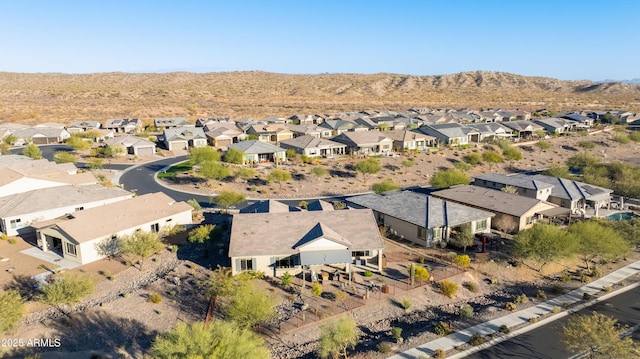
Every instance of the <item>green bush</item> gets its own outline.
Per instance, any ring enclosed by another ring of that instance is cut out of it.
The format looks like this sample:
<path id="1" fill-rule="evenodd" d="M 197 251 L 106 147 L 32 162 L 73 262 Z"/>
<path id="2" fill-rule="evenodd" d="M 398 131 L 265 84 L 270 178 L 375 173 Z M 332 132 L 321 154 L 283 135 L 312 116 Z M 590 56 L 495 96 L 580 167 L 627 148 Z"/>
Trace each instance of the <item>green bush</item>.
<path id="1" fill-rule="evenodd" d="M 287 288 L 289 288 L 292 284 L 293 277 L 287 270 L 281 277 L 281 283 L 282 287 Z"/>
<path id="2" fill-rule="evenodd" d="M 390 343 L 386 342 L 382 342 L 377 345 L 378 352 L 383 354 L 387 354 L 392 352 L 391 345 Z"/>
<path id="3" fill-rule="evenodd" d="M 17 242 L 16 238 L 11 237 L 11 238 L 8 239 L 8 243 L 13 245 L 17 243 Z"/>
<path id="4" fill-rule="evenodd" d="M 504 324 L 500 326 L 499 331 L 501 333 L 508 334 L 510 331 L 509 327 L 506 325 Z"/>
<path id="5" fill-rule="evenodd" d="M 158 304 L 162 302 L 162 298 L 160 294 L 156 293 L 153 293 L 148 296 L 147 301 L 148 302 L 156 304 Z"/>
<path id="6" fill-rule="evenodd" d="M 635 142 L 640 142 L 640 131 L 632 131 L 629 135 L 630 140 L 631 140 Z"/>
<path id="7" fill-rule="evenodd" d="M 413 167 L 415 164 L 415 160 L 412 156 L 412 158 L 405 160 L 402 161 L 402 165 L 405 167 Z"/>
<path id="8" fill-rule="evenodd" d="M 459 309 L 459 313 L 460 317 L 465 318 L 470 318 L 474 316 L 474 311 L 472 306 L 468 304 L 463 304 Z"/>
<path id="9" fill-rule="evenodd" d="M 467 163 L 471 165 L 477 165 L 481 163 L 482 161 L 482 157 L 477 153 L 472 153 L 463 157 L 463 160 Z"/>
<path id="10" fill-rule="evenodd" d="M 402 328 L 398 327 L 392 327 L 391 330 L 391 336 L 397 343 L 401 343 L 403 341 L 402 334 Z"/>
<path id="11" fill-rule="evenodd" d="M 552 313 L 555 314 L 559 313 L 561 309 L 559 306 L 554 306 L 552 309 Z"/>
<path id="12" fill-rule="evenodd" d="M 410 299 L 406 298 L 404 298 L 401 303 L 401 305 L 404 310 L 408 310 L 411 306 L 412 303 Z"/>
<path id="13" fill-rule="evenodd" d="M 565 282 L 569 282 L 571 279 L 571 275 L 567 273 L 562 273 L 560 277 L 560 281 Z"/>
<path id="14" fill-rule="evenodd" d="M 537 317 L 531 317 L 528 319 L 529 323 L 534 323 L 538 322 L 539 318 Z"/>
<path id="15" fill-rule="evenodd" d="M 473 346 L 475 346 L 483 344 L 484 342 L 485 341 L 483 336 L 479 333 L 475 333 L 470 337 L 469 342 L 469 344 Z"/>
<path id="16" fill-rule="evenodd" d="M 514 302 L 518 304 L 525 304 L 529 302 L 529 300 L 526 294 L 523 293 L 514 297 Z"/>
<path id="17" fill-rule="evenodd" d="M 313 283 L 312 286 L 312 294 L 316 296 L 320 296 L 323 292 L 323 289 L 321 284 L 319 283 Z"/>
<path id="18" fill-rule="evenodd" d="M 611 292 L 612 288 L 611 286 L 603 286 L 602 291 L 606 292 L 608 292 L 606 293 Z"/>
<path id="19" fill-rule="evenodd" d="M 442 280 L 439 285 L 440 289 L 444 295 L 450 298 L 454 298 L 456 294 L 458 289 L 458 284 L 454 282 L 447 280 Z"/>
<path id="20" fill-rule="evenodd" d="M 442 349 L 436 349 L 434 353 L 433 358 L 438 359 L 442 359 L 446 358 L 446 352 Z"/>
<path id="21" fill-rule="evenodd" d="M 547 295 L 545 291 L 541 289 L 540 289 L 536 292 L 535 296 L 540 299 L 547 299 Z"/>
<path id="22" fill-rule="evenodd" d="M 623 144 L 627 144 L 631 142 L 631 139 L 626 135 L 618 135 L 613 137 L 613 141 Z"/>
<path id="23" fill-rule="evenodd" d="M 594 266 L 591 270 L 590 275 L 593 277 L 598 278 L 602 276 L 603 274 L 603 272 L 601 268 L 597 266 Z"/>
<path id="24" fill-rule="evenodd" d="M 475 293 L 476 292 L 478 291 L 478 288 L 475 283 L 471 282 L 466 282 L 462 285 L 470 291 Z"/>
<path id="25" fill-rule="evenodd" d="M 591 149 L 595 148 L 596 144 L 590 141 L 583 141 L 579 143 L 578 146 L 585 149 Z"/>
<path id="26" fill-rule="evenodd" d="M 438 335 L 444 336 L 448 335 L 452 333 L 452 330 L 451 325 L 445 322 L 440 321 L 434 328 L 434 333 Z"/>
<path id="27" fill-rule="evenodd" d="M 372 277 L 373 275 L 372 271 L 368 270 L 365 270 L 363 274 L 366 277 Z"/>
<path id="28" fill-rule="evenodd" d="M 515 303 L 511 302 L 507 302 L 506 304 L 505 302 L 505 310 L 511 311 L 513 312 L 517 310 L 517 305 Z"/>
<path id="29" fill-rule="evenodd" d="M 470 257 L 467 255 L 459 255 L 455 257 L 454 262 L 459 266 L 463 268 L 468 268 L 470 264 Z"/>

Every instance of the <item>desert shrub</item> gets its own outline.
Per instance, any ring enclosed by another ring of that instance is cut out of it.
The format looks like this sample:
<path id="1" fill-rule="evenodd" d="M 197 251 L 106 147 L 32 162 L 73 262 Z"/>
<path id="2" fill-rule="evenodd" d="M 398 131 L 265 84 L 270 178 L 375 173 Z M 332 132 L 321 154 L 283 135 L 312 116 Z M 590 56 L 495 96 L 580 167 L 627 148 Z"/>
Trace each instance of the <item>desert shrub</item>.
<path id="1" fill-rule="evenodd" d="M 388 342 L 382 342 L 378 344 L 377 347 L 378 352 L 383 354 L 387 354 L 392 352 L 391 344 Z"/>
<path id="2" fill-rule="evenodd" d="M 584 294 L 583 292 L 583 300 L 589 300 L 593 298 L 593 295 L 590 294 L 585 292 Z"/>
<path id="3" fill-rule="evenodd" d="M 403 341 L 402 336 L 402 328 L 398 327 L 392 327 L 391 330 L 391 336 L 397 343 L 401 343 Z"/>
<path id="4" fill-rule="evenodd" d="M 289 288 L 290 287 L 292 283 L 293 277 L 287 270 L 281 277 L 281 283 L 282 287 L 287 288 Z"/>
<path id="5" fill-rule="evenodd" d="M 13 245 L 17 243 L 17 242 L 16 238 L 11 237 L 11 238 L 8 239 L 8 243 Z"/>
<path id="6" fill-rule="evenodd" d="M 454 163 L 454 167 L 458 170 L 466 172 L 467 171 L 471 170 L 473 167 L 471 164 L 464 162 L 459 161 Z"/>
<path id="7" fill-rule="evenodd" d="M 534 323 L 538 322 L 539 318 L 537 317 L 530 317 L 528 320 L 529 323 Z"/>
<path id="8" fill-rule="evenodd" d="M 434 333 L 438 335 L 444 336 L 448 335 L 452 333 L 452 330 L 451 325 L 445 322 L 440 321 L 434 328 Z"/>
<path id="9" fill-rule="evenodd" d="M 547 299 L 547 295 L 545 291 L 541 289 L 539 289 L 538 291 L 537 289 L 535 296 L 540 299 Z"/>
<path id="10" fill-rule="evenodd" d="M 458 289 L 458 284 L 454 282 L 447 280 L 442 280 L 439 285 L 440 289 L 444 295 L 450 298 L 454 298 L 456 294 Z"/>
<path id="11" fill-rule="evenodd" d="M 568 282 L 572 279 L 571 278 L 570 274 L 566 273 L 562 273 L 559 279 L 563 282 Z"/>
<path id="12" fill-rule="evenodd" d="M 366 277 L 372 277 L 373 275 L 373 273 L 369 270 L 365 270 L 363 274 Z"/>
<path id="13" fill-rule="evenodd" d="M 559 306 L 554 306 L 552 309 L 552 313 L 555 314 L 559 313 L 561 309 Z"/>
<path id="14" fill-rule="evenodd" d="M 631 140 L 628 136 L 624 135 L 617 135 L 613 137 L 613 141 L 623 144 L 627 144 L 631 142 Z"/>
<path id="15" fill-rule="evenodd" d="M 442 359 L 446 358 L 446 352 L 442 349 L 436 349 L 434 353 L 433 358 L 438 359 Z"/>
<path id="16" fill-rule="evenodd" d="M 475 293 L 476 292 L 478 291 L 478 288 L 476 284 L 472 282 L 466 282 L 462 285 L 470 291 Z"/>
<path id="17" fill-rule="evenodd" d="M 476 165 L 481 163 L 482 161 L 482 157 L 477 153 L 472 153 L 463 157 L 463 160 L 467 163 L 471 165 Z"/>
<path id="18" fill-rule="evenodd" d="M 489 281 L 490 284 L 494 285 L 498 284 L 498 279 L 496 278 L 491 278 Z"/>
<path id="19" fill-rule="evenodd" d="M 507 302 L 506 304 L 505 302 L 505 310 L 512 311 L 512 312 L 517 310 L 517 305 L 515 303 L 511 302 Z"/>
<path id="20" fill-rule="evenodd" d="M 630 140 L 631 140 L 635 142 L 640 142 L 640 131 L 632 131 L 629 135 Z"/>
<path id="21" fill-rule="evenodd" d="M 470 318 L 474 316 L 474 311 L 472 306 L 468 304 L 463 304 L 459 309 L 459 313 L 460 317 L 466 318 Z"/>
<path id="22" fill-rule="evenodd" d="M 459 266 L 464 268 L 468 268 L 470 264 L 470 257 L 467 255 L 459 255 L 455 257 L 454 262 Z"/>
<path id="23" fill-rule="evenodd" d="M 601 268 L 597 266 L 594 266 L 591 270 L 590 275 L 593 277 L 598 278 L 602 276 L 603 272 Z"/>
<path id="24" fill-rule="evenodd" d="M 153 293 L 148 296 L 147 301 L 148 302 L 156 304 L 158 304 L 162 302 L 162 298 L 160 294 L 156 293 Z"/>
<path id="25" fill-rule="evenodd" d="M 508 334 L 510 331 L 509 327 L 506 325 L 504 324 L 500 326 L 499 331 L 501 333 Z"/>
<path id="26" fill-rule="evenodd" d="M 590 283 L 592 280 L 593 279 L 589 276 L 585 274 L 584 274 L 580 276 L 580 281 L 583 283 Z"/>
<path id="27" fill-rule="evenodd" d="M 312 294 L 316 296 L 320 296 L 323 292 L 323 289 L 321 284 L 319 283 L 313 283 L 312 288 Z"/>
<path id="28" fill-rule="evenodd" d="M 611 292 L 612 288 L 611 286 L 603 286 L 602 291 L 607 292 Z"/>
<path id="29" fill-rule="evenodd" d="M 523 155 L 521 151 L 518 148 L 514 147 L 508 147 L 503 150 L 503 155 L 507 160 L 512 161 L 518 161 L 522 159 Z"/>
<path id="30" fill-rule="evenodd" d="M 526 294 L 523 293 L 514 297 L 514 302 L 518 304 L 525 304 L 529 302 L 529 300 Z"/>
<path id="31" fill-rule="evenodd" d="M 411 159 L 404 160 L 402 161 L 402 165 L 405 167 L 413 167 L 415 164 L 415 159 L 413 158 L 409 158 Z"/>
<path id="32" fill-rule="evenodd" d="M 551 292 L 556 295 L 564 294 L 565 292 L 565 288 L 557 284 L 556 284 L 551 287 Z"/>
<path id="33" fill-rule="evenodd" d="M 470 337 L 469 342 L 469 344 L 473 346 L 475 346 L 483 344 L 484 342 L 485 341 L 483 336 L 479 333 L 475 333 Z"/>
<path id="34" fill-rule="evenodd" d="M 596 144 L 590 141 L 582 141 L 580 142 L 579 142 L 578 146 L 585 149 L 591 149 L 595 148 Z"/>
<path id="35" fill-rule="evenodd" d="M 404 298 L 401 303 L 401 305 L 403 309 L 408 310 L 411 306 L 412 303 L 410 299 L 406 298 Z"/>

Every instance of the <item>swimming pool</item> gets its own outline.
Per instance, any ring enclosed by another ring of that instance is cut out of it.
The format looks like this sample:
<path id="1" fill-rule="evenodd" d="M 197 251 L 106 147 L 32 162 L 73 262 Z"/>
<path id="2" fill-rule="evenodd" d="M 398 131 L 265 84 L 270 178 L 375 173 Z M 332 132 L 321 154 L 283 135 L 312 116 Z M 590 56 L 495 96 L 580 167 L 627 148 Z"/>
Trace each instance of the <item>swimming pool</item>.
<path id="1" fill-rule="evenodd" d="M 636 215 L 632 212 L 619 212 L 606 216 L 605 218 L 609 220 L 619 221 L 622 220 L 629 220 L 635 218 L 640 218 L 640 217 Z"/>

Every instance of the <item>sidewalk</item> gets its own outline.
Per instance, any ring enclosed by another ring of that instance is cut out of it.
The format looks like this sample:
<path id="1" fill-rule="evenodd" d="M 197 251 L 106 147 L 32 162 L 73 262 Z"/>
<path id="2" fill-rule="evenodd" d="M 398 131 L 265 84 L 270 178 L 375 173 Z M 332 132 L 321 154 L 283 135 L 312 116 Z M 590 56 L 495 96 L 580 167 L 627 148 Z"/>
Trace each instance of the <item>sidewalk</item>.
<path id="1" fill-rule="evenodd" d="M 448 355 L 447 358 L 461 358 L 514 336 L 533 329 L 563 317 L 570 313 L 640 285 L 640 283 L 635 283 L 626 287 L 589 301 L 577 307 L 562 311 L 556 314 L 552 313 L 554 307 L 563 307 L 563 305 L 570 305 L 582 301 L 585 293 L 593 296 L 599 293 L 603 293 L 602 288 L 609 286 L 613 287 L 618 283 L 633 275 L 640 273 L 640 260 L 619 269 L 584 286 L 537 305 L 504 316 L 484 323 L 473 326 L 389 357 L 389 359 L 402 359 L 432 357 L 437 349 L 447 351 L 467 343 L 473 334 L 479 333 L 484 336 L 498 332 L 500 326 L 505 325 L 511 329 L 518 326 L 529 323 L 529 318 L 546 315 L 550 316 L 503 337 L 499 337 L 478 347 L 474 347 L 464 351 Z"/>

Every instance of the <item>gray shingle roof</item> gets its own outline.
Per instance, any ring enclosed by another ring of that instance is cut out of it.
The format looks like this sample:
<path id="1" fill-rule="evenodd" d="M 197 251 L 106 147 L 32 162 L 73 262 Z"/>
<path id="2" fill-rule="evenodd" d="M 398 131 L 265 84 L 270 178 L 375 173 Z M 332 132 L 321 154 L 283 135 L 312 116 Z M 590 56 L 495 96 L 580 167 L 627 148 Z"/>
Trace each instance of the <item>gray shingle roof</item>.
<path id="1" fill-rule="evenodd" d="M 612 193 L 613 190 L 576 181 L 538 174 L 534 175 L 517 174 L 512 177 L 515 177 L 525 179 L 531 179 L 540 182 L 547 183 L 553 186 L 551 196 L 552 196 L 573 201 L 583 198 L 588 200 L 600 196 Z"/>
<path id="2" fill-rule="evenodd" d="M 371 194 L 346 198 L 347 201 L 362 207 L 370 208 L 377 212 L 382 213 L 425 228 L 435 228 L 445 226 L 455 226 L 473 221 L 492 217 L 493 213 L 451 202 L 423 194 L 409 191 L 403 191 L 385 195 L 379 195 Z"/>
<path id="3" fill-rule="evenodd" d="M 301 136 L 281 141 L 280 143 L 288 146 L 302 149 L 319 148 L 345 147 L 344 144 L 329 140 L 306 135 Z"/>
<path id="4" fill-rule="evenodd" d="M 286 149 L 263 142 L 255 140 L 250 140 L 246 141 L 241 141 L 237 143 L 230 144 L 227 148 L 234 148 L 242 151 L 246 154 L 256 154 L 269 153 L 284 152 Z"/>
<path id="5" fill-rule="evenodd" d="M 496 183 L 508 185 L 516 187 L 534 190 L 540 190 L 554 187 L 552 184 L 540 181 L 533 178 L 516 176 L 512 175 L 510 176 L 499 174 L 487 173 L 489 174 L 482 174 L 474 176 L 474 178 Z"/>

